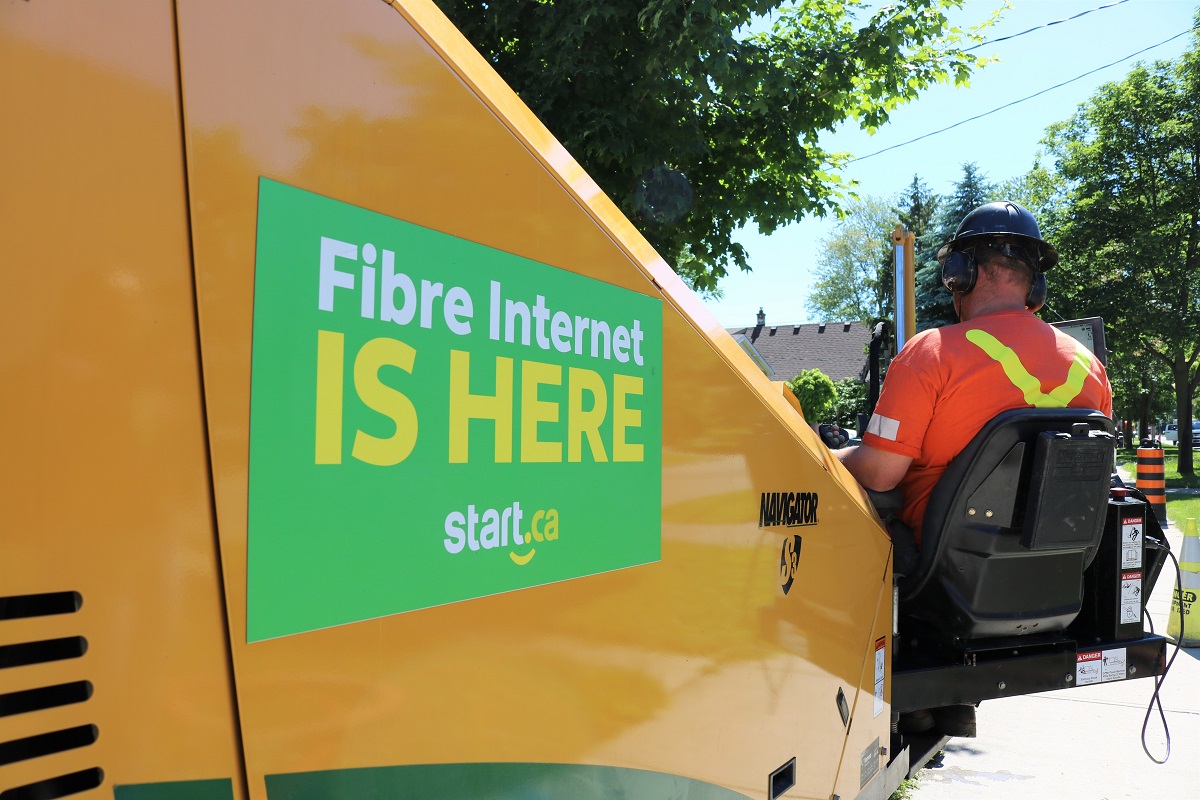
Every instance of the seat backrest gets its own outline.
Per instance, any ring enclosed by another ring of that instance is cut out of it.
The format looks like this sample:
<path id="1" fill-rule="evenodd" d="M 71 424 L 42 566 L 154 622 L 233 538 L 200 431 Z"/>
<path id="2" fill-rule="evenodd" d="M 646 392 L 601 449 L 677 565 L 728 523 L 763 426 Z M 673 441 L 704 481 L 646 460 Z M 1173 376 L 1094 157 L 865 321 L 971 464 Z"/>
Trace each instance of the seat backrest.
<path id="1" fill-rule="evenodd" d="M 1071 622 L 1080 611 L 1083 589 L 1083 572 L 1095 554 L 1102 535 L 1115 453 L 1115 431 L 1112 421 L 1099 412 L 1082 409 L 1018 409 L 995 416 L 950 464 L 935 488 L 924 516 L 922 549 L 916 570 L 900 579 L 901 612 L 959 641 L 1059 631 Z"/>

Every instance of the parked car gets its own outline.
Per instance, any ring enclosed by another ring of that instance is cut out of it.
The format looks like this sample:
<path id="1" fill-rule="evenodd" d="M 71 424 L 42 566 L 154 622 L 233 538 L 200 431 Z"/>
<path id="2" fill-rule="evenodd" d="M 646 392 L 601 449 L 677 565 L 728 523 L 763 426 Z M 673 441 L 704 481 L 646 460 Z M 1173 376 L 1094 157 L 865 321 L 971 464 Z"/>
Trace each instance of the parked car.
<path id="1" fill-rule="evenodd" d="M 1177 445 L 1179 442 L 1179 432 L 1177 423 L 1167 423 L 1164 427 L 1161 439 L 1163 444 Z M 1192 420 L 1191 433 L 1193 446 L 1200 446 L 1200 420 Z"/>

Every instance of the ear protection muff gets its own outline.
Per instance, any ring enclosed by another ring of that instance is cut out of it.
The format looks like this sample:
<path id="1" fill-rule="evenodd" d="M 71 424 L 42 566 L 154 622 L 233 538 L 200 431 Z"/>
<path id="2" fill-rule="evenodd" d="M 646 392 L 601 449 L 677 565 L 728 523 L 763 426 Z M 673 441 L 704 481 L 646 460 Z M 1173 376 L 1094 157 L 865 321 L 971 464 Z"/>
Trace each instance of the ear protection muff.
<path id="1" fill-rule="evenodd" d="M 1046 278 L 1044 273 L 1038 272 L 1033 278 L 1030 289 L 1025 302 L 1027 310 L 1035 313 L 1043 307 L 1047 298 L 1048 291 Z"/>
<path id="2" fill-rule="evenodd" d="M 947 255 L 942 263 L 941 279 L 943 284 L 951 294 L 969 292 L 973 289 L 977 279 L 978 267 L 973 248 L 951 252 Z"/>
<path id="3" fill-rule="evenodd" d="M 978 274 L 978 262 L 976 261 L 973 248 L 950 252 L 942 263 L 941 279 L 944 286 L 952 293 L 968 293 L 974 288 Z M 1036 272 L 1025 302 L 1026 308 L 1032 312 L 1036 312 L 1042 308 L 1047 298 L 1048 290 L 1044 273 Z"/>

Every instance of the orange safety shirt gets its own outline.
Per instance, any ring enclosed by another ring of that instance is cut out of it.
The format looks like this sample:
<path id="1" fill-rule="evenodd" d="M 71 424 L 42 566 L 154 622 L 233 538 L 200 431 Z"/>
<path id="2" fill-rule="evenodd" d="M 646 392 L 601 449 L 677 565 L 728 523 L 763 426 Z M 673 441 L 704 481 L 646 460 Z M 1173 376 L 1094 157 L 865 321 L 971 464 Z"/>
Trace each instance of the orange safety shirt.
<path id="1" fill-rule="evenodd" d="M 1099 359 L 1076 340 L 1023 309 L 994 312 L 961 323 L 922 332 L 910 340 L 890 364 L 876 408 L 862 440 L 866 445 L 914 459 L 899 486 L 906 498 L 900 518 L 914 530 L 914 538 L 920 544 L 923 517 L 934 486 L 950 462 L 993 417 L 1006 410 L 1034 407 L 1070 407 L 1096 409 L 1111 417 L 1112 395 L 1106 372 Z"/>

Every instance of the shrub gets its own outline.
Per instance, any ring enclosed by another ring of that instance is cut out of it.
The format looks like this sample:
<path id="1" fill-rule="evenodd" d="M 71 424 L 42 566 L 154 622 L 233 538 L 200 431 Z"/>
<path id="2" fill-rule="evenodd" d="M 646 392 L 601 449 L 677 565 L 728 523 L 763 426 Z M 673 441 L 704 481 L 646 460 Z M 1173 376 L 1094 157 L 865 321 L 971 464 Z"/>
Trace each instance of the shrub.
<path id="1" fill-rule="evenodd" d="M 799 401 L 806 421 L 812 424 L 824 421 L 829 411 L 833 408 L 836 396 L 835 386 L 832 380 L 818 369 L 810 369 L 802 372 L 786 383 Z"/>

